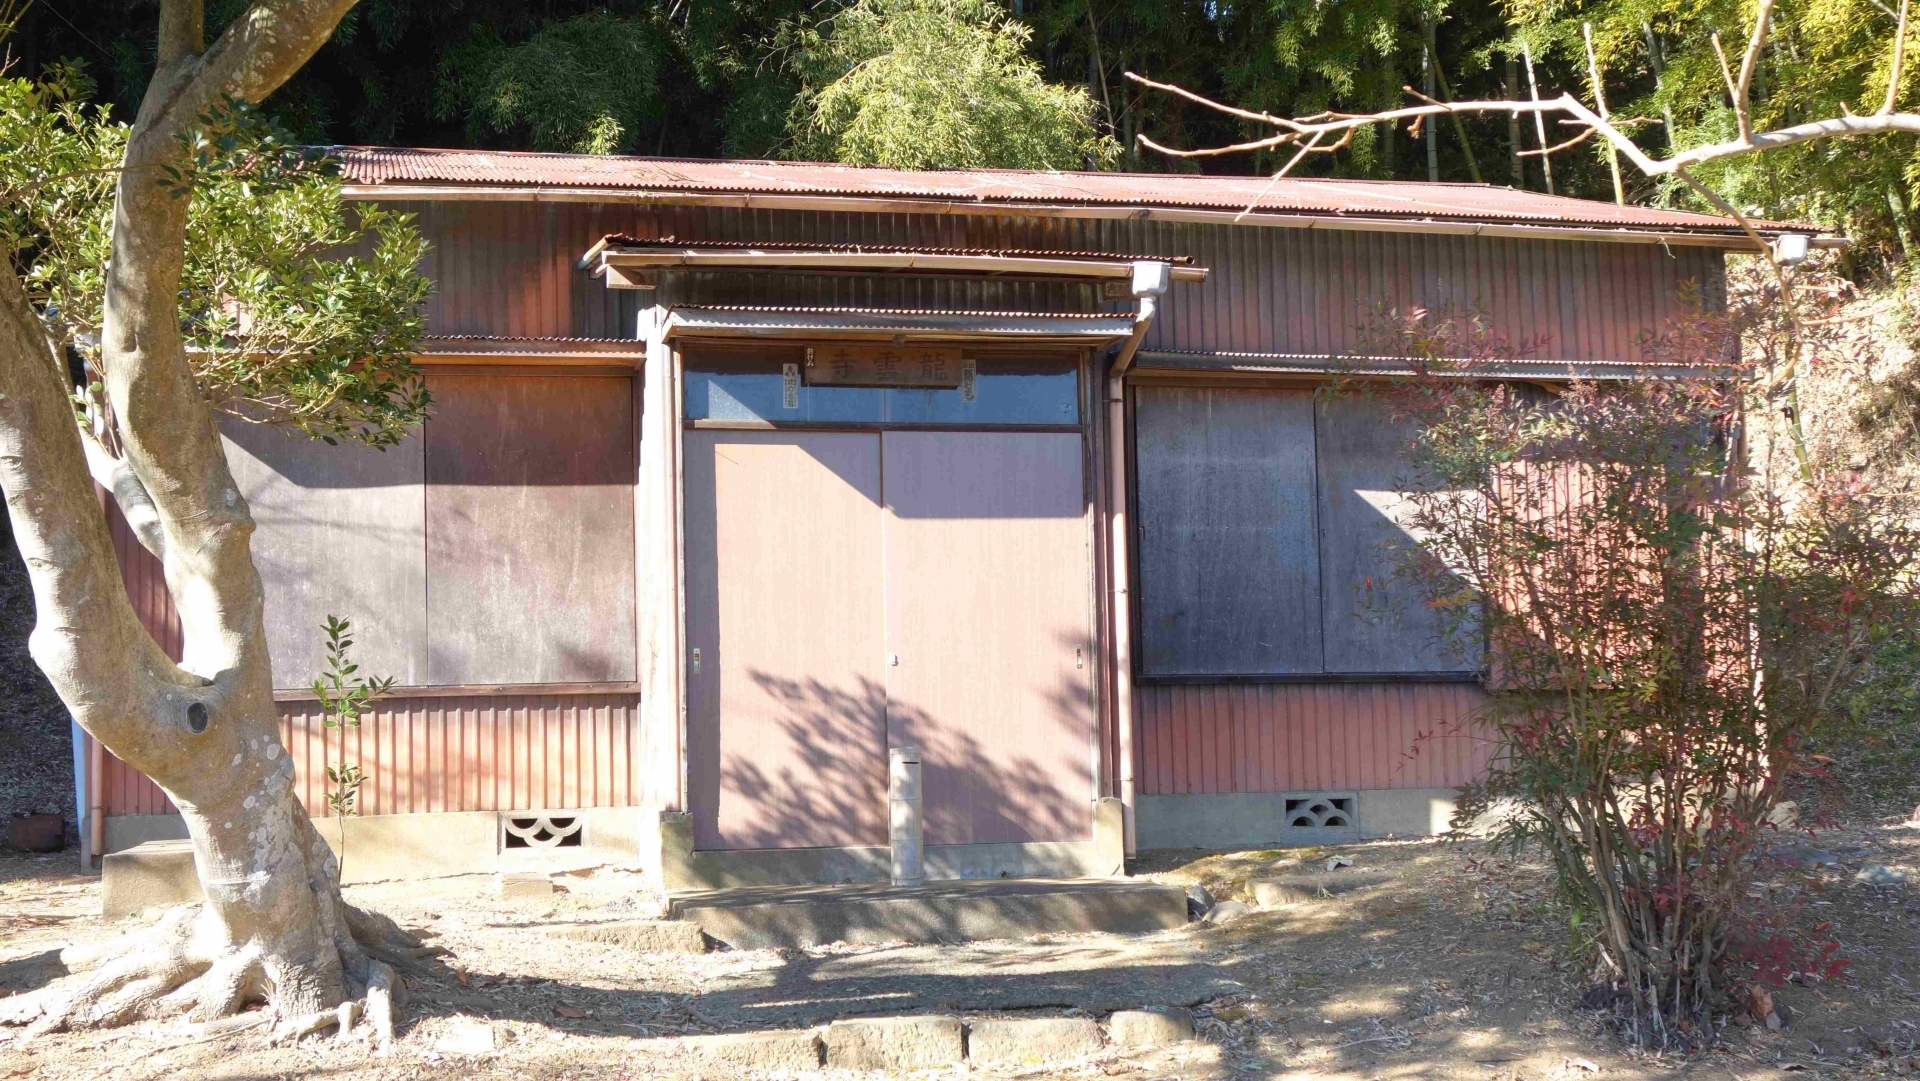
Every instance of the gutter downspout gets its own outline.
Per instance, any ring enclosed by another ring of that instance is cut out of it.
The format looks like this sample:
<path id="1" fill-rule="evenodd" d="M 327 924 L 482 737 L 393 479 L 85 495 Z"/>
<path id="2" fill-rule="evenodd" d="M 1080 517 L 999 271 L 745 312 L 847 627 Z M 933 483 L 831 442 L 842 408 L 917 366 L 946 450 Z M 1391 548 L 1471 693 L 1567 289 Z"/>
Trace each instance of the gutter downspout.
<path id="1" fill-rule="evenodd" d="M 1136 262 L 1133 269 L 1132 292 L 1139 301 L 1133 330 L 1114 358 L 1107 380 L 1110 540 L 1112 595 L 1110 602 L 1115 670 L 1114 701 L 1119 750 L 1119 781 L 1124 820 L 1125 852 L 1129 857 L 1137 853 L 1135 758 L 1132 686 L 1130 575 L 1127 458 L 1124 377 L 1156 316 L 1159 296 L 1165 293 L 1171 280 L 1170 265 L 1162 262 Z"/>
<path id="2" fill-rule="evenodd" d="M 88 847 L 86 853 L 89 871 L 94 865 L 103 866 L 104 828 L 104 747 L 100 740 L 87 734 L 87 750 L 88 758 L 86 792 L 88 806 Z"/>

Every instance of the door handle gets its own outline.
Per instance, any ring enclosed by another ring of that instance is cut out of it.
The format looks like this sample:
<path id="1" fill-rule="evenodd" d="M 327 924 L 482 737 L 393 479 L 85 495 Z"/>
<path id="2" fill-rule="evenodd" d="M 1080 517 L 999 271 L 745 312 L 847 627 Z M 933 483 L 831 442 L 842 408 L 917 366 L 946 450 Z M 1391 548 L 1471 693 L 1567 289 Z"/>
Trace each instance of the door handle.
<path id="1" fill-rule="evenodd" d="M 1080 647 L 1076 647 L 1075 654 L 1075 665 L 1076 669 L 1084 669 L 1084 650 Z"/>
<path id="2" fill-rule="evenodd" d="M 694 647 L 691 653 L 691 669 L 693 673 L 697 674 L 701 672 L 702 666 L 702 653 L 700 648 Z"/>

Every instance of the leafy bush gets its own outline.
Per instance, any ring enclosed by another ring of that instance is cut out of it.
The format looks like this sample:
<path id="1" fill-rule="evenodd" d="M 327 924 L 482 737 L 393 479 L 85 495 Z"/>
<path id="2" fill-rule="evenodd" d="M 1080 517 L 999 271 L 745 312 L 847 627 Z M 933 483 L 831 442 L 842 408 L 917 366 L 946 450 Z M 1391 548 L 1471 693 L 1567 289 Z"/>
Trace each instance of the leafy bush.
<path id="1" fill-rule="evenodd" d="M 1746 882 L 1786 786 L 1820 767 L 1808 744 L 1842 717 L 1849 689 L 1888 630 L 1916 614 L 1913 574 L 1920 537 L 1908 505 L 1853 478 L 1805 471 L 1778 440 L 1750 457 L 1745 426 L 1769 388 L 1757 369 L 1729 362 L 1733 320 L 1700 312 L 1647 342 L 1648 359 L 1670 365 L 1613 385 L 1576 382 L 1553 394 L 1470 377 L 1472 364 L 1506 358 L 1512 351 L 1473 318 L 1414 312 L 1396 320 L 1391 341 L 1417 372 L 1384 390 L 1419 424 L 1401 525 L 1420 542 L 1400 564 L 1405 581 L 1440 614 L 1457 650 L 1484 654 L 1489 703 L 1480 718 L 1497 735 L 1498 751 L 1489 775 L 1466 794 L 1463 819 L 1492 814 L 1503 844 L 1539 844 L 1549 855 L 1634 1041 L 1663 1047 L 1709 1040 L 1717 1013 L 1733 1007 L 1754 969 L 1774 980 L 1799 972 L 1833 973 L 1831 950 L 1787 940 L 1746 907 Z"/>

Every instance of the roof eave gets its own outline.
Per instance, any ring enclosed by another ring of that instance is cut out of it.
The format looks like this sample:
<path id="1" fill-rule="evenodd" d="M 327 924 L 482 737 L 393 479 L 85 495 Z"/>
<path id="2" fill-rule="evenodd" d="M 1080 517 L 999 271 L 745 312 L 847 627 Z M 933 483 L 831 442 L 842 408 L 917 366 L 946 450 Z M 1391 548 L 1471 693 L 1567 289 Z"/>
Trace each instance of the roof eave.
<path id="1" fill-rule="evenodd" d="M 540 185 L 487 185 L 392 181 L 374 184 L 348 183 L 341 188 L 346 198 L 370 201 L 515 201 L 717 206 L 738 208 L 883 213 L 1006 215 L 1114 220 L 1145 220 L 1197 224 L 1234 224 L 1284 228 L 1573 240 L 1710 247 L 1741 251 L 1756 251 L 1752 240 L 1735 225 L 1717 229 L 1661 229 L 1579 224 L 1540 225 L 1511 221 L 1313 214 L 1266 211 L 1242 212 L 1191 207 L 1127 204 L 966 200 L 893 196 L 858 196 L 664 190 L 635 188 Z M 1755 230 L 1765 237 L 1791 233 L 1809 234 L 1815 247 L 1841 247 L 1848 239 L 1808 228 L 1788 228 L 1770 223 Z"/>

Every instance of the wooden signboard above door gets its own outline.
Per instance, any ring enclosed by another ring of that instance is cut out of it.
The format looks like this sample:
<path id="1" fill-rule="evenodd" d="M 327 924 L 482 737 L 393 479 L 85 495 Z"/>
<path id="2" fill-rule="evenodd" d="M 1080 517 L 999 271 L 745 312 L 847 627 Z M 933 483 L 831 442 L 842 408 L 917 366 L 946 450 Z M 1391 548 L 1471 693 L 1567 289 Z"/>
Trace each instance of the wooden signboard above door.
<path id="1" fill-rule="evenodd" d="M 948 346 L 821 343 L 806 348 L 805 380 L 808 385 L 833 386 L 887 386 L 955 388 L 961 386 L 963 378 L 961 348 Z"/>

